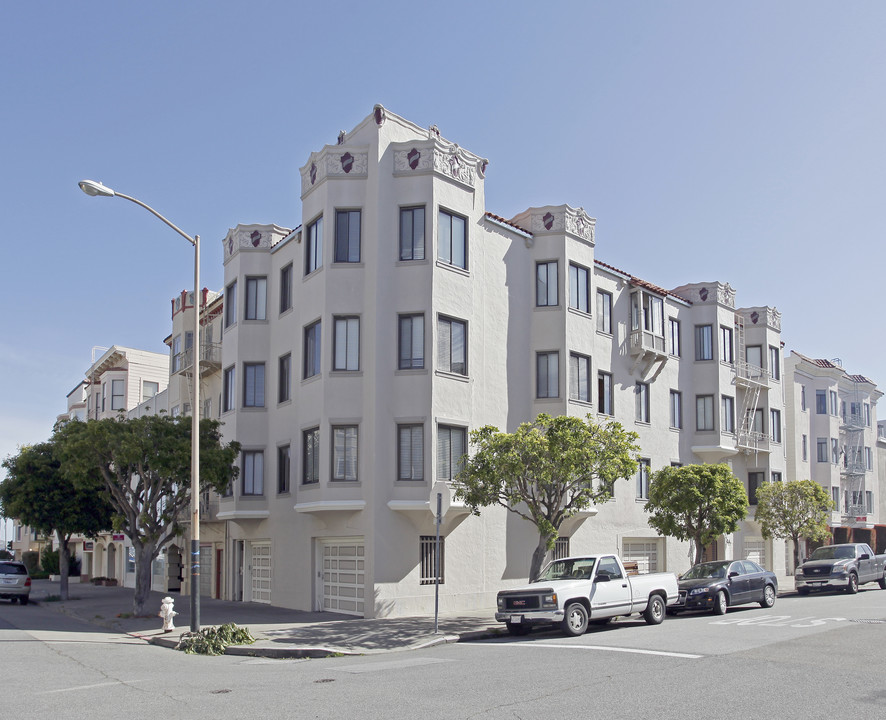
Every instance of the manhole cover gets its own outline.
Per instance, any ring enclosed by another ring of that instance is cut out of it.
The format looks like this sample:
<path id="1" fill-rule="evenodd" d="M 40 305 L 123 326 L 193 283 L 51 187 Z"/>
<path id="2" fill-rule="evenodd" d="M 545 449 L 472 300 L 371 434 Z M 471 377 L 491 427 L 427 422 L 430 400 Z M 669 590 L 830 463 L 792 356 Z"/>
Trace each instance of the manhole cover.
<path id="1" fill-rule="evenodd" d="M 864 624 L 882 624 L 886 623 L 886 620 L 882 619 L 852 619 L 851 622 L 859 623 Z"/>

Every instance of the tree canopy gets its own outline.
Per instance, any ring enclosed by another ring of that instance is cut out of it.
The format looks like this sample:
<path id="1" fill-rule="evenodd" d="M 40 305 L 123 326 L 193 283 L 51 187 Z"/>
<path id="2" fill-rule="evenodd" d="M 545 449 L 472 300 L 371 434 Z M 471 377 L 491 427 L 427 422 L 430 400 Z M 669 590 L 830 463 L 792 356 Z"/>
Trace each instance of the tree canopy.
<path id="1" fill-rule="evenodd" d="M 801 537 L 811 540 L 826 540 L 829 536 L 828 524 L 834 504 L 828 492 L 815 481 L 806 479 L 786 482 L 763 483 L 757 490 L 757 506 L 754 519 L 760 524 L 763 536 L 767 538 L 790 538 L 793 542 L 793 558 L 795 569 L 799 560 L 799 541 Z"/>
<path id="2" fill-rule="evenodd" d="M 462 499 L 475 515 L 483 507 L 499 505 L 533 523 L 539 531 L 539 542 L 533 554 L 530 566 L 530 578 L 537 577 L 546 554 L 554 545 L 563 522 L 595 504 L 611 498 L 615 481 L 630 477 L 637 471 L 637 434 L 626 430 L 616 421 L 598 425 L 589 414 L 586 419 L 540 414 L 534 422 L 523 423 L 512 433 L 502 432 L 493 426 L 485 426 L 471 432 L 471 443 L 476 449 L 457 477 L 456 497 Z"/>
<path id="3" fill-rule="evenodd" d="M 53 437 L 65 472 L 78 483 L 98 472 L 116 516 L 115 527 L 129 537 L 135 551 L 136 581 L 133 612 L 141 615 L 150 589 L 151 564 L 163 548 L 182 532 L 179 521 L 187 515 L 190 499 L 191 449 L 191 419 L 187 417 L 145 416 L 133 419 L 112 419 L 68 422 L 57 426 Z M 219 421 L 205 419 L 200 421 L 200 491 L 212 490 L 224 492 L 237 475 L 236 461 L 240 445 L 235 442 L 222 444 Z"/>
<path id="4" fill-rule="evenodd" d="M 21 523 L 47 535 L 55 534 L 59 547 L 60 597 L 68 600 L 68 563 L 70 555 L 68 543 L 73 533 L 95 538 L 100 531 L 111 530 L 113 512 L 96 471 L 84 475 L 81 482 L 75 483 L 61 471 L 61 466 L 53 441 L 22 447 L 16 455 L 7 457 L 2 464 L 7 471 L 7 477 L 0 485 L 0 499 L 5 515 L 17 518 Z"/>
<path id="5" fill-rule="evenodd" d="M 695 464 L 678 467 L 664 467 L 653 474 L 650 484 L 648 501 L 644 507 L 650 515 L 648 522 L 659 534 L 674 537 L 680 540 L 691 541 L 694 546 L 694 564 L 702 561 L 704 547 L 721 535 L 736 532 L 739 522 L 747 516 L 748 498 L 742 481 L 736 478 L 727 464 Z"/>

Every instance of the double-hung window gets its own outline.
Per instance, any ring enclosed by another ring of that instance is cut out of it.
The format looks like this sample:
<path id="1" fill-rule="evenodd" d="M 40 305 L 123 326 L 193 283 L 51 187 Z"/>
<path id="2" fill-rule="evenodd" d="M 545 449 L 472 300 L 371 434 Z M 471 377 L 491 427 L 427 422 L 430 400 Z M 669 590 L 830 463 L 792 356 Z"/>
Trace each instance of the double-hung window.
<path id="1" fill-rule="evenodd" d="M 829 411 L 832 416 L 838 416 L 838 395 L 836 391 L 831 390 L 828 394 L 829 396 Z"/>
<path id="2" fill-rule="evenodd" d="M 437 479 L 449 482 L 454 480 L 463 467 L 463 459 L 467 449 L 467 428 L 447 425 L 439 425 L 437 431 Z"/>
<path id="3" fill-rule="evenodd" d="M 264 407 L 265 403 L 265 363 L 244 363 L 243 370 L 244 370 L 243 407 Z"/>
<path id="4" fill-rule="evenodd" d="M 236 325 L 237 315 L 236 309 L 237 299 L 237 282 L 233 281 L 226 288 L 224 298 L 225 328 Z"/>
<path id="5" fill-rule="evenodd" d="M 714 399 L 713 395 L 698 395 L 696 398 L 696 431 L 714 431 Z"/>
<path id="6" fill-rule="evenodd" d="M 638 461 L 638 469 L 636 477 L 637 482 L 637 486 L 636 490 L 638 499 L 648 499 L 651 463 L 649 459 L 641 457 Z"/>
<path id="7" fill-rule="evenodd" d="M 438 213 L 438 261 L 467 270 L 467 224 L 465 218 L 440 209 Z"/>
<path id="8" fill-rule="evenodd" d="M 419 369 L 424 368 L 424 314 L 405 314 L 399 316 L 398 349 L 398 368 L 402 370 L 407 369 Z"/>
<path id="9" fill-rule="evenodd" d="M 770 409 L 770 432 L 772 441 L 776 443 L 781 443 L 782 439 L 781 416 L 780 410 L 776 409 Z"/>
<path id="10" fill-rule="evenodd" d="M 235 371 L 235 366 L 232 365 L 224 370 L 223 377 L 222 411 L 226 412 L 234 409 L 236 390 L 235 380 L 236 376 Z"/>
<path id="11" fill-rule="evenodd" d="M 597 324 L 596 329 L 602 333 L 612 334 L 612 294 L 606 291 L 598 290 L 596 295 L 597 301 Z"/>
<path id="12" fill-rule="evenodd" d="M 831 438 L 831 459 L 833 464 L 838 465 L 840 462 L 840 447 L 838 439 L 834 438 Z"/>
<path id="13" fill-rule="evenodd" d="M 111 381 L 111 410 L 125 410 L 124 380 L 122 379 L 115 379 Z"/>
<path id="14" fill-rule="evenodd" d="M 404 261 L 425 259 L 425 207 L 400 208 L 400 239 L 399 260 Z"/>
<path id="15" fill-rule="evenodd" d="M 463 321 L 443 316 L 438 316 L 438 367 L 440 371 L 467 376 L 467 324 Z"/>
<path id="16" fill-rule="evenodd" d="M 731 365 L 734 361 L 733 348 L 733 329 L 725 326 L 720 326 L 720 361 Z"/>
<path id="17" fill-rule="evenodd" d="M 574 264 L 570 264 L 569 269 L 569 307 L 584 313 L 590 313 L 589 298 L 589 272 L 587 268 Z"/>
<path id="18" fill-rule="evenodd" d="M 778 347 L 774 346 L 769 346 L 769 367 L 770 377 L 774 380 L 780 380 L 780 352 Z"/>
<path id="19" fill-rule="evenodd" d="M 424 426 L 420 424 L 399 424 L 398 429 L 398 480 L 405 481 L 419 481 L 424 480 Z"/>
<path id="20" fill-rule="evenodd" d="M 360 322 L 358 317 L 335 317 L 334 321 L 333 356 L 333 370 L 340 371 L 359 371 L 359 356 Z"/>
<path id="21" fill-rule="evenodd" d="M 672 389 L 670 392 L 670 427 L 676 429 L 680 429 L 683 427 L 682 422 L 682 393 Z"/>
<path id="22" fill-rule="evenodd" d="M 280 270 L 280 300 L 279 311 L 281 314 L 292 308 L 293 272 L 293 265 L 290 263 Z"/>
<path id="23" fill-rule="evenodd" d="M 722 409 L 721 432 L 734 433 L 735 429 L 734 397 L 724 395 L 722 398 Z"/>
<path id="24" fill-rule="evenodd" d="M 307 379 L 320 373 L 321 347 L 321 323 L 319 320 L 305 327 L 304 332 L 304 369 L 303 378 Z"/>
<path id="25" fill-rule="evenodd" d="M 650 412 L 649 385 L 646 383 L 639 382 L 635 384 L 635 419 L 639 422 L 646 423 L 650 423 Z"/>
<path id="26" fill-rule="evenodd" d="M 816 414 L 827 414 L 827 395 L 825 390 L 816 390 Z"/>
<path id="27" fill-rule="evenodd" d="M 871 447 L 865 446 L 864 449 L 865 467 L 867 471 L 873 471 L 873 462 L 872 451 Z"/>
<path id="28" fill-rule="evenodd" d="M 824 463 L 829 462 L 828 451 L 828 438 L 817 438 L 817 462 Z"/>
<path id="29" fill-rule="evenodd" d="M 602 414 L 614 416 L 613 382 L 612 374 L 606 372 L 598 372 L 598 412 Z"/>
<path id="30" fill-rule="evenodd" d="M 246 293 L 244 315 L 244 320 L 266 320 L 267 314 L 267 281 L 266 277 L 247 277 L 245 281 Z"/>
<path id="31" fill-rule="evenodd" d="M 311 428 L 303 432 L 303 484 L 313 484 L 319 482 L 320 450 L 320 432 L 319 428 Z"/>
<path id="32" fill-rule="evenodd" d="M 291 466 L 290 445 L 278 446 L 277 453 L 277 490 L 278 494 L 285 494 L 290 492 L 290 474 Z"/>
<path id="33" fill-rule="evenodd" d="M 181 371 L 183 364 L 183 359 L 181 347 L 181 335 L 176 335 L 172 341 L 172 374 Z"/>
<path id="34" fill-rule="evenodd" d="M 322 266 L 322 231 L 323 229 L 322 216 L 309 225 L 305 233 L 305 274 L 307 275 L 313 272 Z"/>
<path id="35" fill-rule="evenodd" d="M 695 359 L 698 361 L 713 360 L 712 329 L 712 325 L 700 325 L 695 327 Z"/>
<path id="36" fill-rule="evenodd" d="M 347 426 L 332 426 L 333 444 L 333 468 L 332 481 L 356 481 L 358 465 L 358 428 L 354 425 Z"/>
<path id="37" fill-rule="evenodd" d="M 278 402 L 281 403 L 291 400 L 291 354 L 287 353 L 279 358 L 278 373 Z"/>
<path id="38" fill-rule="evenodd" d="M 242 451 L 242 495 L 257 496 L 263 495 L 263 451 Z"/>
<path id="39" fill-rule="evenodd" d="M 681 354 L 680 327 L 680 321 L 671 317 L 669 320 L 669 354 L 678 358 Z"/>
<path id="40" fill-rule="evenodd" d="M 558 263 L 555 261 L 536 262 L 536 305 L 540 307 L 545 306 L 558 306 Z"/>
<path id="41" fill-rule="evenodd" d="M 748 495 L 749 505 L 753 506 L 757 506 L 757 490 L 765 481 L 765 472 L 748 472 Z"/>
<path id="42" fill-rule="evenodd" d="M 590 380 L 591 362 L 590 357 L 575 353 L 570 353 L 569 381 L 569 399 L 591 403 L 591 398 Z"/>
<path id="43" fill-rule="evenodd" d="M 338 210 L 336 214 L 336 223 L 335 242 L 334 263 L 359 263 L 361 258 L 361 210 Z"/>
<path id="44" fill-rule="evenodd" d="M 549 352 L 541 352 L 537 353 L 537 398 L 555 398 L 559 397 L 559 353 L 555 351 Z"/>

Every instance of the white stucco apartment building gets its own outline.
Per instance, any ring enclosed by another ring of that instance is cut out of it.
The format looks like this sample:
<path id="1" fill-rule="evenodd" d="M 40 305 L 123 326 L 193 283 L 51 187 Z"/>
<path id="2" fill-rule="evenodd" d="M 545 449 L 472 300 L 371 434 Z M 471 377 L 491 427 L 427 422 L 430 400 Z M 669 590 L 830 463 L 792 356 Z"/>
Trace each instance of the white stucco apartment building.
<path id="1" fill-rule="evenodd" d="M 507 220 L 486 210 L 484 191 L 487 160 L 378 106 L 359 125 L 310 156 L 301 170 L 302 225 L 294 230 L 272 225 L 239 225 L 224 238 L 225 289 L 214 342 L 222 342 L 217 408 L 225 437 L 241 442 L 240 477 L 211 513 L 209 532 L 201 528 L 203 592 L 217 597 L 371 616 L 432 613 L 434 605 L 434 519 L 428 500 L 438 481 L 450 489 L 471 430 L 489 423 L 507 431 L 543 412 L 614 419 L 639 434 L 642 460 L 638 476 L 617 484 L 614 499 L 563 526 L 557 553 L 619 552 L 645 570 L 686 570 L 689 547 L 651 531 L 643 509 L 651 471 L 673 463 L 728 462 L 753 495 L 759 482 L 784 479 L 786 459 L 780 313 L 768 305 L 736 306 L 736 292 L 725 282 L 695 282 L 668 291 L 596 259 L 595 218 L 567 205 L 533 207 Z M 538 534 L 528 522 L 502 509 L 486 509 L 477 517 L 450 501 L 442 525 L 441 610 L 492 609 L 496 590 L 525 579 Z M 765 541 L 751 519 L 707 551 L 710 557 L 749 557 L 782 574 L 786 568 L 784 543 Z"/>
<path id="2" fill-rule="evenodd" d="M 791 433 L 788 439 L 788 479 L 813 479 L 830 493 L 835 505 L 830 524 L 836 542 L 867 542 L 878 552 L 886 552 L 886 528 L 880 525 L 883 521 L 878 445 L 883 444 L 878 434 L 877 403 L 883 394 L 873 381 L 862 375 L 848 373 L 838 360 L 813 359 L 794 351 L 786 359 L 786 384 Z"/>

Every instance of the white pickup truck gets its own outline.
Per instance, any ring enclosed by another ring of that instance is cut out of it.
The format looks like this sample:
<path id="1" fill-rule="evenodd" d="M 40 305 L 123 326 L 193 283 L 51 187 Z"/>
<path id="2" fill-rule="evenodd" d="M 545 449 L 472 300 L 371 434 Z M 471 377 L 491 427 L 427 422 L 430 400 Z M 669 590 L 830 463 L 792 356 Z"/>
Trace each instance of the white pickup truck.
<path id="1" fill-rule="evenodd" d="M 575 636 L 583 634 L 590 624 L 605 624 L 615 617 L 641 613 L 648 624 L 660 624 L 664 618 L 666 606 L 676 601 L 678 594 L 677 577 L 672 573 L 658 573 L 629 576 L 619 558 L 611 553 L 597 556 L 570 557 L 556 560 L 548 564 L 534 582 L 521 587 L 500 591 L 497 597 L 496 621 L 505 623 L 510 634 L 519 635 L 527 634 L 532 626 L 543 624 L 560 625 L 565 634 Z"/>

